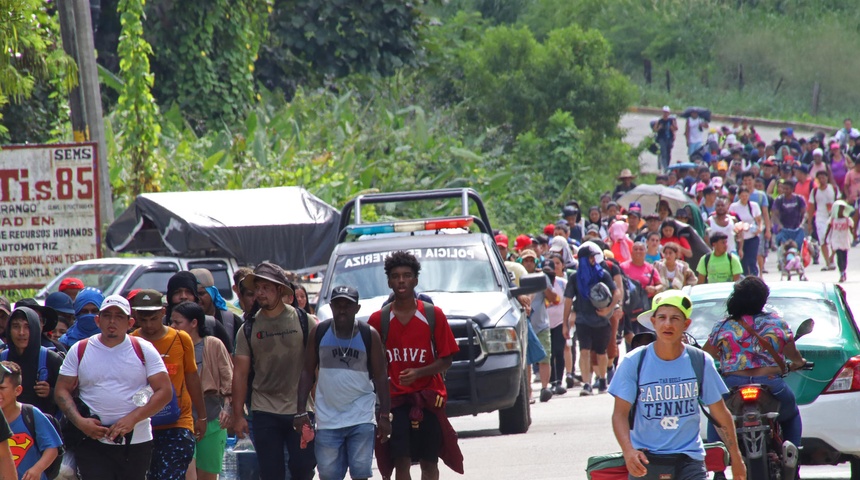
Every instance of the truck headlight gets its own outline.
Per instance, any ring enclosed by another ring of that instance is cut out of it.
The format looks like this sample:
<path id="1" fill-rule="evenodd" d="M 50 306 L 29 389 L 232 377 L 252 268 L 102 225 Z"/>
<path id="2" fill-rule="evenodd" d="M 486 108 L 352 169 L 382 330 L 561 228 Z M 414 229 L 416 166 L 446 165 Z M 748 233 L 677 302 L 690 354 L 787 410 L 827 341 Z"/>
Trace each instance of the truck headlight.
<path id="1" fill-rule="evenodd" d="M 518 340 L 517 332 L 514 328 L 507 327 L 503 328 L 491 328 L 483 330 L 481 332 L 488 354 L 501 353 L 520 351 L 520 344 Z"/>

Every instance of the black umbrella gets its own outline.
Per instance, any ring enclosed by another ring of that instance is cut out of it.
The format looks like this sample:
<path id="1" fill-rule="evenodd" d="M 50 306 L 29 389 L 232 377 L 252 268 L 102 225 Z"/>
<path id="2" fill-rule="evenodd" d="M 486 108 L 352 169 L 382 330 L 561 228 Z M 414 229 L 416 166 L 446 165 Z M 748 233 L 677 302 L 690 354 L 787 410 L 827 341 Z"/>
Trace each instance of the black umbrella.
<path id="1" fill-rule="evenodd" d="M 687 107 L 684 111 L 680 116 L 684 118 L 689 118 L 694 111 L 698 113 L 698 115 L 706 121 L 710 123 L 711 117 L 711 111 L 707 109 L 700 107 Z"/>

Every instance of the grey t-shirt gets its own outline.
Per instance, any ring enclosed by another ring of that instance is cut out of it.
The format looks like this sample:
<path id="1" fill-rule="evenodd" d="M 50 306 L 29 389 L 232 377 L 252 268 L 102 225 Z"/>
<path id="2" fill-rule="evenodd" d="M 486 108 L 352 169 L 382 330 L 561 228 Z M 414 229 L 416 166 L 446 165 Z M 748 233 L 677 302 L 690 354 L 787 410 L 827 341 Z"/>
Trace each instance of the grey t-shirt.
<path id="1" fill-rule="evenodd" d="M 545 291 L 540 291 L 534 295 L 531 304 L 531 309 L 530 322 L 535 333 L 539 333 L 549 328 L 550 327 L 548 315 L 546 310 L 545 297 Z"/>

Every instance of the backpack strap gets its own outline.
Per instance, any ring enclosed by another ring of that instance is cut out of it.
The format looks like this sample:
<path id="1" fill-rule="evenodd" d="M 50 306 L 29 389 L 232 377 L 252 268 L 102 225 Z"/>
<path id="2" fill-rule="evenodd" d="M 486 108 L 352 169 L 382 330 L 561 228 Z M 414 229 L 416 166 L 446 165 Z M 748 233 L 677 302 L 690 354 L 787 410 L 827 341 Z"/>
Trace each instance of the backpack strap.
<path id="1" fill-rule="evenodd" d="M 31 435 L 33 439 L 35 448 L 37 452 L 42 452 L 38 445 L 38 436 L 36 428 L 34 415 L 33 408 L 34 408 L 31 404 L 21 403 L 21 417 L 25 426 Z"/>
<path id="2" fill-rule="evenodd" d="M 383 346 L 384 348 L 387 343 L 387 337 L 390 325 L 391 307 L 391 302 L 382 307 L 381 311 L 380 326 L 380 334 Z"/>
<path id="3" fill-rule="evenodd" d="M 645 357 L 650 346 L 646 346 L 642 351 L 639 356 L 637 363 L 637 367 L 635 380 L 636 382 L 636 394 L 635 398 L 628 415 L 628 420 L 631 431 L 634 425 L 636 408 L 638 403 L 639 391 L 638 387 L 639 385 L 639 379 Z"/>
<path id="4" fill-rule="evenodd" d="M 435 308 L 433 304 L 420 300 L 418 301 L 422 303 L 424 310 L 424 314 L 429 326 L 430 332 L 430 338 L 432 350 L 435 359 L 437 356 L 436 352 L 435 333 L 435 326 L 436 322 L 435 313 Z"/>
<path id="5" fill-rule="evenodd" d="M 689 356 L 696 376 L 698 387 L 698 401 L 701 411 L 715 427 L 719 428 L 720 426 L 719 422 L 713 417 L 705 407 L 703 400 L 702 402 L 703 386 L 703 381 L 705 366 L 705 352 L 698 348 L 685 344 L 685 348 Z"/>
<path id="6" fill-rule="evenodd" d="M 364 344 L 366 353 L 368 374 L 370 379 L 373 379 L 372 350 L 372 340 L 371 327 L 367 323 L 356 320 L 358 323 L 358 330 Z"/>
<path id="7" fill-rule="evenodd" d="M 133 350 L 143 365 L 146 366 L 146 362 L 142 348 L 137 337 L 129 335 L 129 338 L 131 342 Z M 174 338 L 174 342 L 179 333 L 176 332 L 176 336 Z"/>
<path id="8" fill-rule="evenodd" d="M 76 353 L 77 353 L 79 368 L 83 357 L 88 345 L 89 338 L 85 338 L 80 341 L 77 345 Z"/>
<path id="9" fill-rule="evenodd" d="M 309 321 L 308 314 L 302 308 L 296 307 L 295 309 L 297 313 L 300 325 L 303 335 L 303 345 L 307 346 L 309 331 Z"/>
<path id="10" fill-rule="evenodd" d="M 0 353 L 0 361 L 7 361 L 8 359 L 8 355 L 9 349 L 6 349 L 1 352 Z"/>

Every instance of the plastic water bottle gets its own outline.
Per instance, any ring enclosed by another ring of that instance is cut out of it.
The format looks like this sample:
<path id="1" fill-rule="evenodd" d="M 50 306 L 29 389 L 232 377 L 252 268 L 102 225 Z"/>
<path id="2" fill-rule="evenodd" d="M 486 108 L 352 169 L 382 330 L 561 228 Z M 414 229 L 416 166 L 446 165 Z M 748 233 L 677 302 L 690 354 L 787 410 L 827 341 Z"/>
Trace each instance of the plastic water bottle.
<path id="1" fill-rule="evenodd" d="M 236 452 L 233 450 L 238 440 L 234 437 L 228 437 L 224 454 L 222 471 L 219 476 L 219 480 L 238 480 L 237 469 L 237 461 Z"/>
<path id="2" fill-rule="evenodd" d="M 136 392 L 133 396 L 133 402 L 136 406 L 141 407 L 146 405 L 152 396 L 154 392 L 148 384 L 147 386 Z"/>

